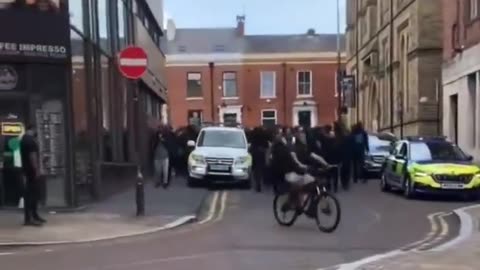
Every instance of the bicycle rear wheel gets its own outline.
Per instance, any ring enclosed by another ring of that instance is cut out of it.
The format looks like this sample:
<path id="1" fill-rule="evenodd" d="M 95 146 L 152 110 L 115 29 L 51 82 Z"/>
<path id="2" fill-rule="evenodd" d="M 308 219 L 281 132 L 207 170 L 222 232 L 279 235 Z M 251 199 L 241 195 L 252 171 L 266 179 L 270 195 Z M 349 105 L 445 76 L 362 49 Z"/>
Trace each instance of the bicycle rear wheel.
<path id="1" fill-rule="evenodd" d="M 315 216 L 317 226 L 319 230 L 326 233 L 330 233 L 336 230 L 340 222 L 341 216 L 341 209 L 340 204 L 338 200 L 332 193 L 328 192 L 324 192 L 317 197 L 316 210 L 316 218 Z M 332 222 L 328 223 L 323 222 L 322 214 L 328 215 L 332 220 Z"/>
<path id="2" fill-rule="evenodd" d="M 293 225 L 297 219 L 298 215 L 297 211 L 293 209 L 288 209 L 287 211 L 283 211 L 285 207 L 284 205 L 288 202 L 288 198 L 289 194 L 285 193 L 286 194 L 276 194 L 274 198 L 273 205 L 274 215 L 276 220 L 279 225 L 288 227 Z"/>

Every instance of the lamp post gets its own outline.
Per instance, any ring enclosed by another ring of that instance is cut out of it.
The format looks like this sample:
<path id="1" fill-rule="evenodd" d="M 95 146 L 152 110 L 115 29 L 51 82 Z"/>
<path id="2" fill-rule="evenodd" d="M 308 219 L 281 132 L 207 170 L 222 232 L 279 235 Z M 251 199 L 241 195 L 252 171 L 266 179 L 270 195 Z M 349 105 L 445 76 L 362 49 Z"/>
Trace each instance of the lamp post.
<path id="1" fill-rule="evenodd" d="M 340 122 L 342 118 L 342 95 L 341 82 L 342 76 L 341 55 L 341 46 L 340 25 L 340 2 L 341 1 L 337 0 L 337 45 L 336 43 L 337 51 L 337 74 L 336 78 L 337 78 L 336 82 L 337 86 L 337 99 L 338 103 L 337 114 L 338 122 Z"/>

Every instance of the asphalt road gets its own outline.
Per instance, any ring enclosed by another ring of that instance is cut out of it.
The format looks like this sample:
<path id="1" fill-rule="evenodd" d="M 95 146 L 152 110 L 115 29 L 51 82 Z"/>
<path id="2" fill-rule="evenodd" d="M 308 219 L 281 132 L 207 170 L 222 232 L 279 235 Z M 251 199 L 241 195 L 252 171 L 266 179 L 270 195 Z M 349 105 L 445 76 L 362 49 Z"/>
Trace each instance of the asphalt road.
<path id="1" fill-rule="evenodd" d="M 260 269 L 291 270 L 315 269 L 352 261 L 368 256 L 407 246 L 408 244 L 424 239 L 432 230 L 438 231 L 435 244 L 439 244 L 458 233 L 458 220 L 448 213 L 452 210 L 469 204 L 461 201 L 429 200 L 407 200 L 396 194 L 383 193 L 379 191 L 378 181 L 374 180 L 367 184 L 357 184 L 348 192 L 339 192 L 343 213 L 341 223 L 337 231 L 331 234 L 321 233 L 315 226 L 314 221 L 302 216 L 292 228 L 279 227 L 274 220 L 272 209 L 272 194 L 267 192 L 259 194 L 249 191 L 236 190 L 218 191 L 214 215 L 210 221 L 203 224 L 193 224 L 175 230 L 132 238 L 126 238 L 112 241 L 78 245 L 41 247 L 0 250 L 0 269 L 5 270 L 21 270 L 25 269 L 48 270 L 118 270 L 122 269 L 135 270 L 172 270 L 195 269 L 255 270 Z M 428 238 L 423 242 L 412 245 L 425 247 L 429 245 Z M 430 215 L 440 212 L 445 215 Z"/>

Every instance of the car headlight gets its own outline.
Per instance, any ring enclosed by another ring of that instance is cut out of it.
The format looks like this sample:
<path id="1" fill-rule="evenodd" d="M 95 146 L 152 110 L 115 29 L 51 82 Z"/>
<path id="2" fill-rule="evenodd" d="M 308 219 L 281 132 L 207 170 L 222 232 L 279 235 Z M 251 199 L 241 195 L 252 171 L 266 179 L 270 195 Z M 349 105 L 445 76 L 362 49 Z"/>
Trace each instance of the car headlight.
<path id="1" fill-rule="evenodd" d="M 205 159 L 204 156 L 196 154 L 191 154 L 190 157 L 190 159 L 194 162 L 198 164 L 203 164 L 205 163 Z"/>
<path id="2" fill-rule="evenodd" d="M 243 156 L 245 157 L 240 157 L 236 159 L 235 164 L 238 165 L 242 165 L 248 162 L 249 161 L 249 157 L 247 156 Z"/>
<path id="3" fill-rule="evenodd" d="M 415 172 L 414 175 L 416 177 L 424 177 L 429 176 L 429 174 L 422 172 Z"/>

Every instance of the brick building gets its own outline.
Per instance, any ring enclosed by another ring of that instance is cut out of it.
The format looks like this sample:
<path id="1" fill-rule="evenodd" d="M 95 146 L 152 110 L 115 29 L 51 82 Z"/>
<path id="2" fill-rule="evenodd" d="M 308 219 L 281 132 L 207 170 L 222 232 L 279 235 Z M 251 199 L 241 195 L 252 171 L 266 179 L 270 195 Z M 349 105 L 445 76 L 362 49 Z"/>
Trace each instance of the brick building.
<path id="1" fill-rule="evenodd" d="M 333 122 L 336 118 L 336 98 L 337 36 L 329 34 L 317 34 L 311 29 L 306 34 L 292 35 L 248 35 L 244 34 L 245 18 L 239 15 L 236 27 L 228 28 L 196 29 L 176 29 L 173 21 L 169 21 L 167 28 L 168 47 L 167 60 L 167 78 L 169 90 L 170 116 L 171 123 L 175 127 L 183 126 L 195 119 L 207 122 L 224 122 L 235 121 L 246 126 L 268 125 L 277 124 L 314 126 Z M 339 43 L 343 51 L 343 36 Z"/>
<path id="2" fill-rule="evenodd" d="M 356 103 L 349 111 L 348 118 L 351 123 L 361 120 L 370 131 L 388 131 L 401 135 L 432 135 L 440 132 L 440 124 L 439 103 L 435 94 L 440 85 L 442 54 L 442 14 L 440 1 L 436 0 L 347 0 L 347 27 L 346 31 L 347 53 L 347 73 L 351 74 L 356 76 L 358 89 L 355 99 Z"/>
<path id="3" fill-rule="evenodd" d="M 476 0 L 465 0 L 455 1 L 443 0 L 444 39 L 443 44 L 444 49 L 443 58 L 443 72 L 442 76 L 443 92 L 443 132 L 453 141 L 457 142 L 465 151 L 474 156 L 477 161 L 480 160 L 480 125 L 479 121 L 480 117 L 479 112 L 480 95 L 478 94 L 480 83 L 480 1 Z"/>

